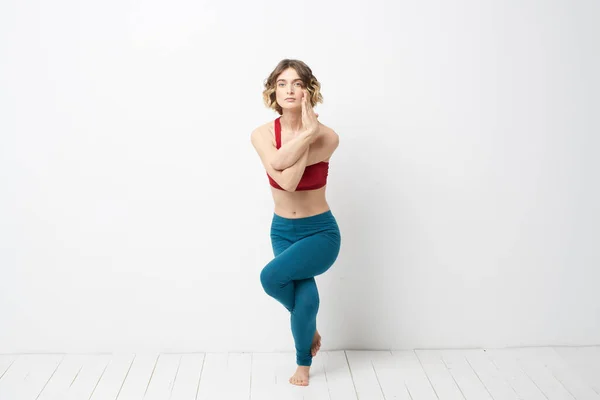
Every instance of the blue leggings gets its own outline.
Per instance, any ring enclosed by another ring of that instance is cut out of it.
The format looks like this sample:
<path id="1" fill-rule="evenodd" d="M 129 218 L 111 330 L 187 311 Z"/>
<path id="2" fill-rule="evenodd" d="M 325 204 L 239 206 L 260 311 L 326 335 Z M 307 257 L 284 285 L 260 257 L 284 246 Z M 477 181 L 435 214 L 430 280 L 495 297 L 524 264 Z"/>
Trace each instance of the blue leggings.
<path id="1" fill-rule="evenodd" d="M 291 314 L 291 328 L 296 350 L 296 361 L 298 365 L 308 366 L 312 364 L 311 346 L 316 329 L 316 318 L 319 306 L 319 295 L 314 277 L 323 273 L 331 267 L 339 254 L 341 239 L 339 228 L 330 209 L 323 213 L 307 217 L 291 219 L 274 214 L 271 226 L 271 240 L 275 258 L 264 267 L 260 275 L 262 285 L 266 293 L 281 303 Z"/>

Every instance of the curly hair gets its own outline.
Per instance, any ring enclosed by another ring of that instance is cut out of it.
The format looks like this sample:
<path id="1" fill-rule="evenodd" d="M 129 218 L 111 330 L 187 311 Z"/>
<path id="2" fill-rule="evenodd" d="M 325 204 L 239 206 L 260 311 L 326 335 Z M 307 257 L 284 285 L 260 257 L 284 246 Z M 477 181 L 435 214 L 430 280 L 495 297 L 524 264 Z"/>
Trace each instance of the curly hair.
<path id="1" fill-rule="evenodd" d="M 264 103 L 267 107 L 276 111 L 282 116 L 282 109 L 276 100 L 276 78 L 285 70 L 291 67 L 296 71 L 303 83 L 304 87 L 308 90 L 310 103 L 313 107 L 318 103 L 323 103 L 323 97 L 320 90 L 322 86 L 313 74 L 311 69 L 302 61 L 294 59 L 282 59 L 264 82 L 263 99 Z"/>

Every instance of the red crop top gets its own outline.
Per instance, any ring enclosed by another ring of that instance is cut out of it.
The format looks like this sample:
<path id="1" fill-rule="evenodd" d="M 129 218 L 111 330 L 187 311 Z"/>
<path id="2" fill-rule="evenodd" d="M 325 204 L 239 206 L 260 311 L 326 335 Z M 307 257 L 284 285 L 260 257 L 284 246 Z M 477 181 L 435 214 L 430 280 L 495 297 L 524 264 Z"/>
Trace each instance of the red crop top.
<path id="1" fill-rule="evenodd" d="M 320 188 L 326 185 L 329 167 L 329 163 L 324 161 L 320 162 L 306 167 L 302 177 L 297 186 L 296 191 L 311 190 Z M 281 126 L 280 117 L 274 121 L 275 127 L 275 136 L 277 149 L 281 148 Z M 267 173 L 270 184 L 275 188 L 283 190 L 271 176 Z"/>

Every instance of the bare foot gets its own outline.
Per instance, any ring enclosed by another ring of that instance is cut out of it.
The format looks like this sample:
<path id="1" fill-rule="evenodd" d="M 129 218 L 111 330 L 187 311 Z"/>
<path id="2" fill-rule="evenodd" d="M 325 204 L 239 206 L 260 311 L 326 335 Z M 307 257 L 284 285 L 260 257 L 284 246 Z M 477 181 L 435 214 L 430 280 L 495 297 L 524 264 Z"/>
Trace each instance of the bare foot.
<path id="1" fill-rule="evenodd" d="M 317 330 L 314 336 L 313 341 L 311 347 L 311 353 L 312 357 L 315 357 L 320 348 L 321 344 L 321 337 Z"/>
<path id="2" fill-rule="evenodd" d="M 292 384 L 300 386 L 308 386 L 310 366 L 298 366 L 297 370 L 293 376 L 288 381 Z"/>

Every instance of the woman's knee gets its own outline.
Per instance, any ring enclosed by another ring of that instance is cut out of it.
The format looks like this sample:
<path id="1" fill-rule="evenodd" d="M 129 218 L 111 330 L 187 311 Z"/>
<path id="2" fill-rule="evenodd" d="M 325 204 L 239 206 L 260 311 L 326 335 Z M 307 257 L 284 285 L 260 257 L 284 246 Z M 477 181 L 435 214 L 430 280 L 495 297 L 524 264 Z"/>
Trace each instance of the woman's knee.
<path id="1" fill-rule="evenodd" d="M 262 285 L 264 289 L 267 293 L 271 293 L 275 291 L 279 287 L 280 283 L 280 279 L 277 272 L 277 268 L 272 263 L 268 263 L 262 270 L 260 274 L 260 280 Z"/>

